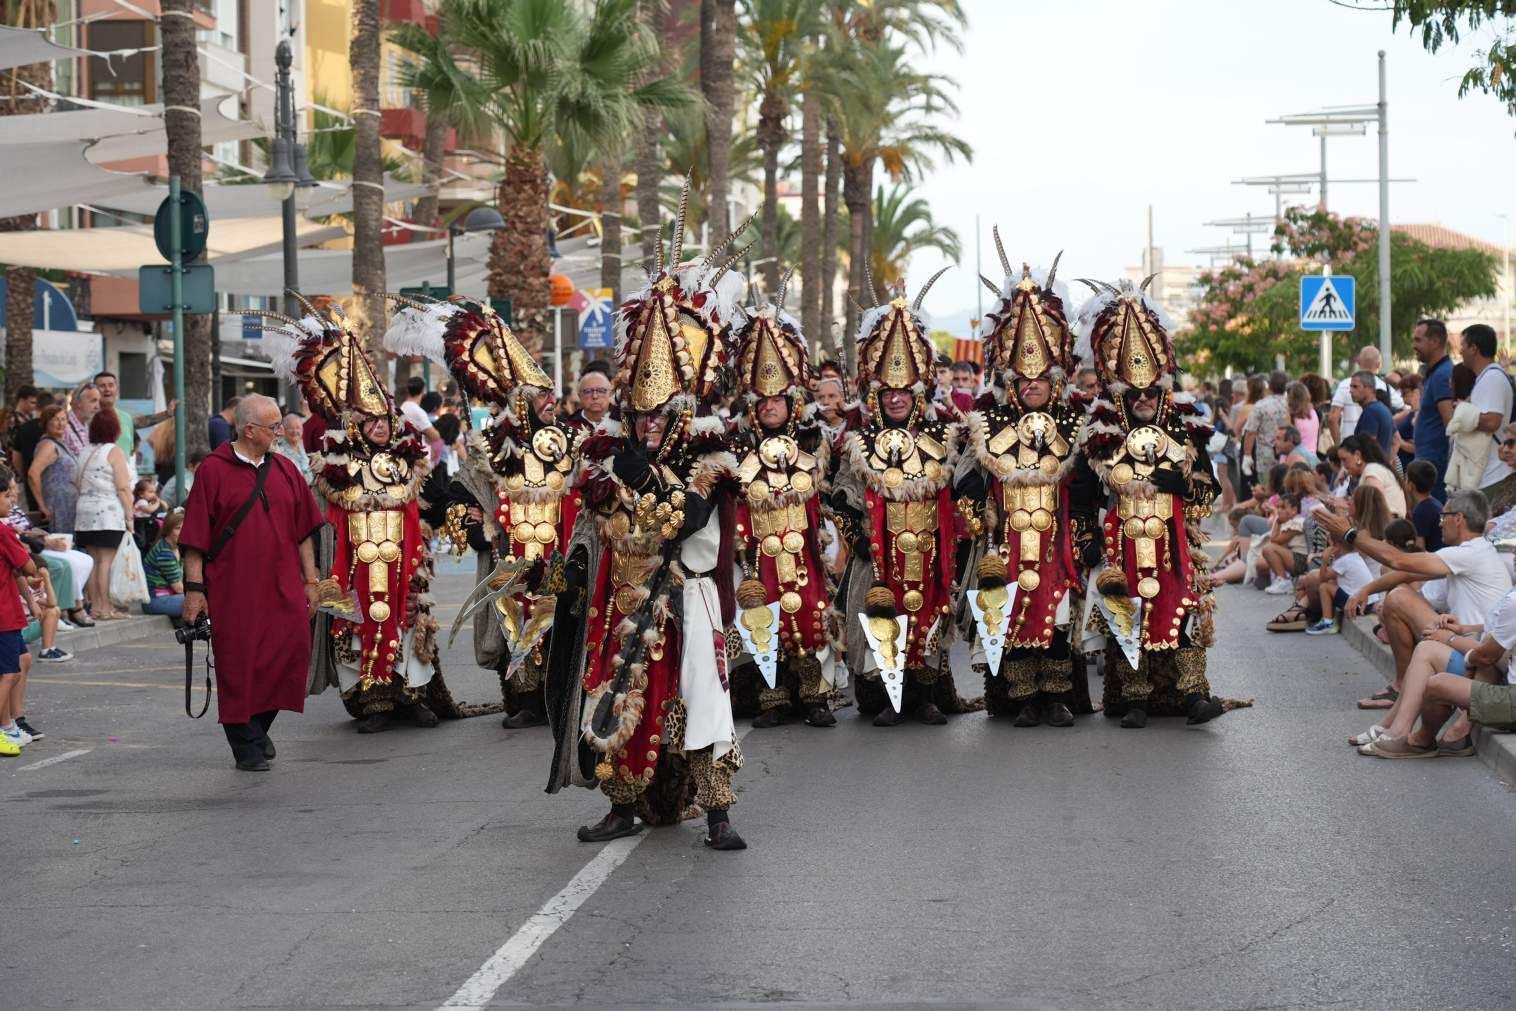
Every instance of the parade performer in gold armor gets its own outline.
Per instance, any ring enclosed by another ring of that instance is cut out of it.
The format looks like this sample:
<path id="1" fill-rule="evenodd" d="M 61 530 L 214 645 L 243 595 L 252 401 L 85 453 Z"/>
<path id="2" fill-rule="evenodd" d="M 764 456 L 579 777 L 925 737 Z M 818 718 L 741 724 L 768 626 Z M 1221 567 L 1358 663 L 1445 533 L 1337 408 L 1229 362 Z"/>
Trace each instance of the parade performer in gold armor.
<path id="1" fill-rule="evenodd" d="M 566 544 L 581 503 L 576 480 L 577 449 L 583 433 L 558 424 L 552 380 L 524 349 L 503 319 L 485 304 L 460 302 L 429 305 L 413 303 L 399 312 L 386 337 L 386 347 L 400 355 L 425 355 L 448 369 L 466 396 L 489 405 L 491 422 L 483 431 L 471 430 L 466 439 L 467 456 L 450 490 L 451 533 L 461 532 L 477 553 L 479 579 L 489 578 L 502 556 L 545 563 Z M 524 640 L 532 613 L 555 602 L 524 591 L 514 594 L 514 608 L 502 600 L 476 616 L 474 626 L 476 662 L 499 673 L 507 730 L 545 723 L 543 672 L 547 642 Z M 526 657 L 513 657 L 514 648 L 527 650 Z"/>
<path id="2" fill-rule="evenodd" d="M 1074 534 L 1078 510 L 1071 517 L 1070 494 L 1084 410 L 1067 399 L 1072 362 L 1072 339 L 1061 296 L 1055 288 L 1057 260 L 1046 276 L 1035 276 L 1028 265 L 1013 273 L 996 229 L 994 239 L 1006 272 L 1003 286 L 984 280 L 1000 300 L 981 325 L 987 365 L 996 380 L 996 394 L 966 417 L 968 466 L 955 491 L 972 530 L 982 531 L 988 542 L 974 574 L 965 577 L 974 633 L 973 661 L 984 675 L 986 707 L 991 715 L 1014 715 L 1015 726 L 1072 726 L 1071 592 L 1079 586 Z M 1095 533 L 1085 510 L 1084 542 L 1092 545 Z"/>
<path id="3" fill-rule="evenodd" d="M 388 730 L 395 713 L 408 714 L 417 726 L 432 727 L 439 721 L 434 707 L 459 716 L 436 667 L 436 624 L 430 613 L 431 560 L 419 511 L 418 491 L 430 468 L 423 438 L 399 414 L 370 361 L 360 338 L 350 330 L 334 302 L 321 309 L 302 299 L 309 313 L 299 321 L 287 319 L 269 346 L 276 373 L 297 382 L 311 408 L 328 422 L 319 452 L 312 457 L 313 485 L 326 507 L 330 541 L 320 554 L 329 561 L 320 589 L 320 603 L 330 619 L 319 621 L 312 687 L 317 693 L 330 683 L 338 684 L 348 711 L 359 719 L 360 734 Z"/>
<path id="4" fill-rule="evenodd" d="M 782 310 L 788 273 L 775 301 L 747 313 L 736 334 L 736 380 L 746 406 L 733 435 L 738 485 L 736 532 L 742 580 L 737 589 L 738 616 L 729 642 L 741 643 L 747 658 L 733 667 L 734 694 L 739 698 L 756 693 L 760 712 L 752 726 L 763 729 L 780 725 L 793 705 L 811 726 L 828 727 L 837 723 L 826 698 L 833 686 L 831 589 L 821 547 L 822 503 L 830 457 L 828 441 L 805 397 L 811 377 L 806 342 L 795 319 Z"/>
<path id="5" fill-rule="evenodd" d="M 869 387 L 864 424 L 845 435 L 831 500 L 835 516 L 853 550 L 838 611 L 847 636 L 847 657 L 861 713 L 875 716 L 875 726 L 896 726 L 910 710 L 922 724 L 944 725 L 946 713 L 972 708 L 957 697 L 945 656 L 951 635 L 952 590 L 956 557 L 952 479 L 959 450 L 959 425 L 939 420 L 925 398 L 932 375 L 933 349 L 917 311 L 938 272 L 911 304 L 900 296 L 862 312 L 857 345 L 859 382 Z"/>
<path id="6" fill-rule="evenodd" d="M 727 343 L 745 282 L 713 259 L 680 263 L 684 213 L 682 204 L 666 269 L 661 255 L 649 285 L 618 308 L 615 381 L 624 426 L 606 425 L 583 444 L 584 505 L 571 540 L 549 666 L 548 706 L 558 746 L 548 788 L 552 792 L 572 782 L 600 786 L 612 808 L 598 823 L 579 829 L 580 840 L 596 842 L 637 833 L 645 822 L 667 823 L 685 816 L 694 779 L 694 799 L 707 813 L 707 846 L 724 850 L 745 848 L 726 814 L 735 799 L 729 781 L 742 762 L 732 718 L 724 631 L 735 619 L 735 467 L 722 420 L 710 411 L 727 361 Z"/>
<path id="7" fill-rule="evenodd" d="M 1091 407 L 1081 445 L 1083 456 L 1104 485 L 1103 564 L 1091 577 L 1091 627 L 1107 636 L 1104 710 L 1127 728 L 1145 727 L 1149 715 L 1187 715 L 1189 723 L 1204 723 L 1223 712 L 1223 704 L 1211 696 L 1206 673 L 1206 647 L 1211 644 L 1214 603 L 1200 545 L 1199 523 L 1209 512 L 1216 488 L 1206 447 L 1210 433 L 1191 397 L 1174 389 L 1177 365 L 1166 321 L 1142 289 L 1125 280 L 1119 287 L 1083 281 L 1097 293 L 1079 312 L 1081 335 L 1088 340 L 1088 359 L 1099 375 L 1102 394 Z"/>

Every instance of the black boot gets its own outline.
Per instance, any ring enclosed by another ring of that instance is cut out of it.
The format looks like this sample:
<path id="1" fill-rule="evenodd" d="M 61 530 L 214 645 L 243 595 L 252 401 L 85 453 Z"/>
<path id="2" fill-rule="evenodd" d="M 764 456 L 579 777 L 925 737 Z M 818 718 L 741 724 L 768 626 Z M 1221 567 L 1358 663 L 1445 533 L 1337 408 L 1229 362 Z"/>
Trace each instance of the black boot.
<path id="1" fill-rule="evenodd" d="M 1040 709 L 1034 702 L 1029 700 L 1021 704 L 1018 712 L 1013 722 L 1013 726 L 1021 728 L 1035 727 L 1042 722 L 1042 714 Z"/>
<path id="2" fill-rule="evenodd" d="M 809 726 L 822 728 L 835 726 L 837 721 L 835 716 L 827 705 L 823 703 L 810 706 L 805 717 L 805 721 Z"/>
<path id="3" fill-rule="evenodd" d="M 271 767 L 267 759 L 260 756 L 256 756 L 248 759 L 240 759 L 236 761 L 236 769 L 240 771 L 253 772 L 270 771 Z"/>
<path id="4" fill-rule="evenodd" d="M 383 732 L 391 729 L 391 715 L 387 712 L 376 712 L 363 717 L 358 723 L 357 732 L 361 734 L 370 734 Z"/>
<path id="5" fill-rule="evenodd" d="M 1045 721 L 1049 726 L 1058 727 L 1071 727 L 1074 722 L 1074 715 L 1069 706 L 1060 701 L 1056 701 L 1049 704 L 1045 712 Z"/>
<path id="6" fill-rule="evenodd" d="M 416 726 L 422 728 L 433 728 L 439 725 L 439 717 L 427 706 L 419 701 L 411 705 L 409 713 L 411 718 Z"/>
<path id="7" fill-rule="evenodd" d="M 917 711 L 916 716 L 919 722 L 925 725 L 934 726 L 946 725 L 948 721 L 946 716 L 935 703 L 929 701 L 921 705 Z"/>
<path id="8" fill-rule="evenodd" d="M 528 728 L 543 725 L 546 721 L 543 715 L 529 708 L 522 708 L 514 714 L 506 716 L 502 719 L 502 728 L 514 730 Z"/>
<path id="9" fill-rule="evenodd" d="M 887 704 L 874 718 L 873 723 L 874 727 L 888 727 L 895 726 L 903 722 L 904 716 L 894 710 L 893 706 Z"/>
<path id="10" fill-rule="evenodd" d="M 755 729 L 766 729 L 780 726 L 784 721 L 784 714 L 782 705 L 765 710 L 753 720 L 751 725 Z"/>
<path id="11" fill-rule="evenodd" d="M 598 822 L 591 826 L 581 826 L 577 832 L 577 838 L 584 842 L 602 842 L 641 833 L 643 826 L 632 814 L 619 812 L 614 805 L 612 810 Z"/>
<path id="12" fill-rule="evenodd" d="M 1197 693 L 1192 693 L 1186 697 L 1187 724 L 1194 725 L 1206 723 L 1222 714 L 1224 710 L 1219 700 Z"/>
<path id="13" fill-rule="evenodd" d="M 707 812 L 708 826 L 708 833 L 704 840 L 706 846 L 715 850 L 732 851 L 747 849 L 746 844 L 730 824 L 725 810 L 713 810 Z"/>
<path id="14" fill-rule="evenodd" d="M 273 760 L 276 756 L 276 749 L 274 744 L 269 738 L 265 737 L 262 744 L 262 749 L 263 757 L 267 760 Z"/>
<path id="15" fill-rule="evenodd" d="M 1131 705 L 1121 720 L 1120 727 L 1128 729 L 1137 729 L 1146 728 L 1148 715 L 1144 707 Z"/>

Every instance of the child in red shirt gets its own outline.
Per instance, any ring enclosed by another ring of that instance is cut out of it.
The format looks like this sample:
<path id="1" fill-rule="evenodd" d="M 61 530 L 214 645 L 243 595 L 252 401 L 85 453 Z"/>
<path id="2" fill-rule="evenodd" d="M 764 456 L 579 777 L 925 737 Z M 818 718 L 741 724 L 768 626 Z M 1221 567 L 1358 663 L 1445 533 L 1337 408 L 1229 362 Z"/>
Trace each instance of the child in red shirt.
<path id="1" fill-rule="evenodd" d="M 9 524 L 0 523 L 0 756 L 14 757 L 33 738 L 16 725 L 24 695 L 24 677 L 31 659 L 21 633 L 29 620 L 20 595 L 31 591 L 30 582 L 38 573 L 30 554 Z M 15 504 L 17 491 L 14 477 L 8 468 L 0 465 L 0 515 L 7 515 Z"/>

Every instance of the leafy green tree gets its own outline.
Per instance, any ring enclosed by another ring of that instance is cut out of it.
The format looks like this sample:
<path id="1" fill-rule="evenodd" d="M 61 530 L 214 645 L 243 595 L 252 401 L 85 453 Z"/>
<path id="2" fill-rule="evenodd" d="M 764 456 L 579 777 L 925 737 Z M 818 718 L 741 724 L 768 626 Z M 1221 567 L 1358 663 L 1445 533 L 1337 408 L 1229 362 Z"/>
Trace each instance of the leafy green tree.
<path id="1" fill-rule="evenodd" d="M 940 225 L 935 221 L 928 203 L 907 186 L 893 186 L 888 190 L 881 186 L 876 189 L 873 204 L 873 231 L 871 237 L 870 266 L 876 282 L 882 289 L 902 281 L 907 260 L 913 252 L 924 249 L 934 249 L 956 262 L 961 256 L 960 238 L 952 228 Z"/>
<path id="2" fill-rule="evenodd" d="M 1394 27 L 1398 29 L 1403 24 L 1419 35 L 1425 50 L 1435 53 L 1445 44 L 1456 45 L 1468 35 L 1484 32 L 1489 36 L 1487 46 L 1472 53 L 1474 62 L 1460 79 L 1459 98 L 1474 90 L 1493 95 L 1505 104 L 1509 113 L 1516 117 L 1516 0 L 1391 0 Z"/>

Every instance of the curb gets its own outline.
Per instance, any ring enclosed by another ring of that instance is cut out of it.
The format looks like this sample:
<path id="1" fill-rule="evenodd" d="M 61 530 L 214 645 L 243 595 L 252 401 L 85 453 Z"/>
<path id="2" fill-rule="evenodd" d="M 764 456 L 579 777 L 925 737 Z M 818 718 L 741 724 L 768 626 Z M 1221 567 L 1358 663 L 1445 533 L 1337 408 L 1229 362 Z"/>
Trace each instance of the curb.
<path id="1" fill-rule="evenodd" d="M 130 618 L 118 621 L 99 622 L 93 627 L 58 631 L 55 644 L 59 647 L 74 653 L 154 637 L 172 645 L 172 622 L 167 616 L 155 615 L 135 615 Z"/>
<path id="2" fill-rule="evenodd" d="M 1478 759 L 1496 775 L 1507 788 L 1516 790 L 1516 735 L 1495 733 L 1483 726 L 1474 724 L 1471 733 Z M 1394 678 L 1394 660 L 1390 647 L 1376 638 L 1372 632 L 1376 620 L 1372 615 L 1344 621 L 1342 629 L 1344 640 L 1368 660 L 1389 684 Z"/>

